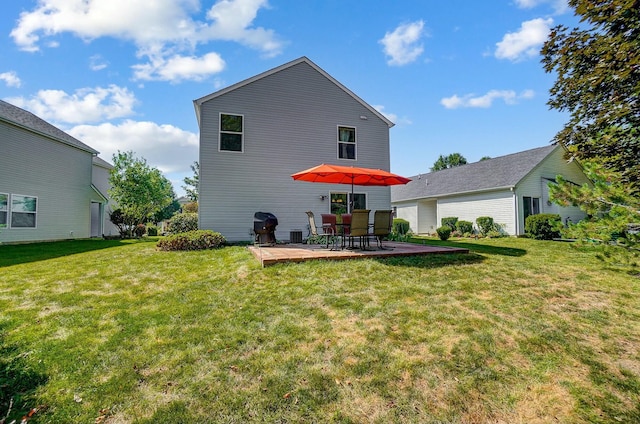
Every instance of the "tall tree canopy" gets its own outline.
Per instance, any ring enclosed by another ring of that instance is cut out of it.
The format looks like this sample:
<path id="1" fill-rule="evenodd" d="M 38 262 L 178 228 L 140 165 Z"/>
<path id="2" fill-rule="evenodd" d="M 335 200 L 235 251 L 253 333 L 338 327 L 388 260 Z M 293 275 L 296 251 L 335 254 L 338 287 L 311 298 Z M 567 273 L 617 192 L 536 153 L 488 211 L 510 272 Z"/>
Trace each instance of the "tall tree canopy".
<path id="1" fill-rule="evenodd" d="M 446 156 L 440 155 L 438 159 L 434 162 L 433 166 L 429 169 L 433 172 L 458 166 L 467 164 L 467 160 L 461 154 L 457 153 L 453 153 Z"/>
<path id="2" fill-rule="evenodd" d="M 548 103 L 551 108 L 570 112 L 570 119 L 556 136 L 554 141 L 561 143 L 578 159 L 598 159 L 609 169 L 620 172 L 625 181 L 640 190 L 640 0 L 569 0 L 569 4 L 580 18 L 582 27 L 570 29 L 562 25 L 553 28 L 549 37 L 542 50 L 544 68 L 546 72 L 557 72 L 557 79 L 550 92 L 551 96 Z"/>
<path id="3" fill-rule="evenodd" d="M 119 152 L 113 155 L 114 167 L 111 171 L 109 179 L 111 186 L 109 194 L 117 203 L 128 225 L 135 225 L 147 222 L 153 215 L 161 211 L 171 204 L 175 196 L 171 183 L 158 169 L 150 167 L 144 158 L 136 158 L 132 152 Z"/>

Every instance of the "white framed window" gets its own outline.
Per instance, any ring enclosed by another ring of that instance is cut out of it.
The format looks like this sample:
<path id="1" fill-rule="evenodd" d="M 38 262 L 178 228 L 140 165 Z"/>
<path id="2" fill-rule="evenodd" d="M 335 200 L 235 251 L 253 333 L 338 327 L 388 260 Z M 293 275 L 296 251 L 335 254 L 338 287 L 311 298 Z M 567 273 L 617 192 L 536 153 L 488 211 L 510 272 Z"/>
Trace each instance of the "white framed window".
<path id="1" fill-rule="evenodd" d="M 366 209 L 366 193 L 353 193 L 353 199 L 351 193 L 347 193 L 331 192 L 330 195 L 331 204 L 330 208 L 330 212 L 334 214 L 338 214 L 349 213 L 354 209 Z M 351 202 L 353 202 L 353 208 L 349 209 Z"/>
<path id="2" fill-rule="evenodd" d="M 4 193 L 0 193 L 0 228 L 6 228 L 8 224 L 8 202 L 9 198 L 8 194 Z"/>
<path id="3" fill-rule="evenodd" d="M 243 152 L 244 130 L 244 115 L 234 114 L 220 113 L 219 151 Z"/>
<path id="4" fill-rule="evenodd" d="M 343 159 L 356 160 L 356 127 L 338 126 L 337 131 L 338 155 L 338 159 Z"/>
<path id="5" fill-rule="evenodd" d="M 10 203 L 11 207 L 10 212 L 10 228 L 36 228 L 37 218 L 37 207 L 38 197 L 12 194 Z"/>

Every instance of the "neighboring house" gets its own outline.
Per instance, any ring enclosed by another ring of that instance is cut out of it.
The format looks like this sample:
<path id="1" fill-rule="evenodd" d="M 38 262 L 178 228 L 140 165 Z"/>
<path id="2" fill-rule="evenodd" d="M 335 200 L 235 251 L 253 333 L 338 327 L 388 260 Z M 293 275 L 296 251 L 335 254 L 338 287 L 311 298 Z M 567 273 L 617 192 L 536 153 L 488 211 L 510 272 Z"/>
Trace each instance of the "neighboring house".
<path id="1" fill-rule="evenodd" d="M 44 241 L 78 238 L 103 235 L 106 215 L 105 210 L 108 201 L 104 176 L 98 168 L 104 168 L 109 164 L 97 158 L 97 151 L 29 112 L 0 100 L 0 242 L 21 242 Z"/>
<path id="2" fill-rule="evenodd" d="M 93 156 L 92 178 L 92 182 L 98 192 L 107 197 L 108 199 L 108 205 L 92 202 L 91 231 L 91 237 L 110 236 L 116 236 L 120 235 L 118 227 L 111 222 L 108 214 L 118 207 L 113 199 L 108 198 L 108 192 L 110 188 L 109 179 L 110 171 L 114 168 L 111 164 L 97 156 Z M 103 219 L 99 219 L 102 215 Z"/>
<path id="3" fill-rule="evenodd" d="M 319 217 L 321 213 L 344 212 L 352 186 L 293 181 L 291 174 L 324 163 L 368 167 L 390 170 L 389 129 L 394 124 L 307 58 L 303 57 L 196 100 L 194 104 L 200 129 L 199 222 L 200 229 L 211 229 L 221 233 L 230 241 L 244 241 L 252 239 L 254 212 L 272 212 L 278 219 L 276 239 L 289 239 L 291 230 L 300 229 L 306 234 L 308 219 L 304 211 L 311 210 Z M 390 209 L 390 189 L 386 187 L 356 187 L 353 200 L 356 208 Z"/>
<path id="4" fill-rule="evenodd" d="M 578 207 L 562 207 L 550 201 L 548 183 L 555 181 L 556 175 L 562 175 L 568 180 L 579 185 L 589 182 L 578 162 L 564 159 L 565 149 L 558 145 L 538 148 L 435 172 L 414 176 L 408 185 L 392 187 L 392 203 L 397 217 L 409 221 L 411 230 L 419 234 L 434 234 L 444 217 L 453 217 L 474 223 L 479 216 L 490 216 L 509 235 L 523 235 L 525 218 L 531 214 L 546 213 L 559 214 L 564 222 L 577 222 L 586 216 Z"/>

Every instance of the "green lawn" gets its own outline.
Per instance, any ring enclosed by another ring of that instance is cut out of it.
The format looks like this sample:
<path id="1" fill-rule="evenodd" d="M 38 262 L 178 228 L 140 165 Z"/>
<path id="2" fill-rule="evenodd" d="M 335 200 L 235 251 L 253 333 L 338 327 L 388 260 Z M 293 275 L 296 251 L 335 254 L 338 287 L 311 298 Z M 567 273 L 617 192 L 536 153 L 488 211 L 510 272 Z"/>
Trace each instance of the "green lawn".
<path id="1" fill-rule="evenodd" d="M 30 423 L 234 423 L 257 422 L 301 423 L 324 422 L 349 423 L 621 423 L 640 422 L 640 278 L 604 267 L 591 252 L 576 249 L 567 243 L 508 238 L 448 243 L 470 248 L 472 254 L 289 264 L 262 268 L 246 249 L 239 246 L 204 252 L 157 252 L 154 242 L 80 241 L 0 247 L 0 423 L 13 403 L 6 424 L 38 407 Z"/>

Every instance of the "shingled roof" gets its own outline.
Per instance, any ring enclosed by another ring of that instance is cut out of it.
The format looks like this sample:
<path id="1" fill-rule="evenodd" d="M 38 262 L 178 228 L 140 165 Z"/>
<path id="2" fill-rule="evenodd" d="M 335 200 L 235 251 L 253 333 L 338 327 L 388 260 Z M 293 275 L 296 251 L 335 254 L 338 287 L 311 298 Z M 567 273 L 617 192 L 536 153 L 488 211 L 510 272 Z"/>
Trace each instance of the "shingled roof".
<path id="1" fill-rule="evenodd" d="M 405 185 L 391 187 L 391 198 L 392 202 L 439 197 L 457 194 L 515 187 L 529 173 L 556 148 L 561 146 L 551 145 L 521 152 L 434 172 L 410 177 L 412 181 Z"/>
<path id="2" fill-rule="evenodd" d="M 44 136 L 74 147 L 88 152 L 92 154 L 98 154 L 99 152 L 90 147 L 61 130 L 33 114 L 32 113 L 4 101 L 0 100 L 0 120 L 5 121 L 33 132 L 38 133 Z"/>

